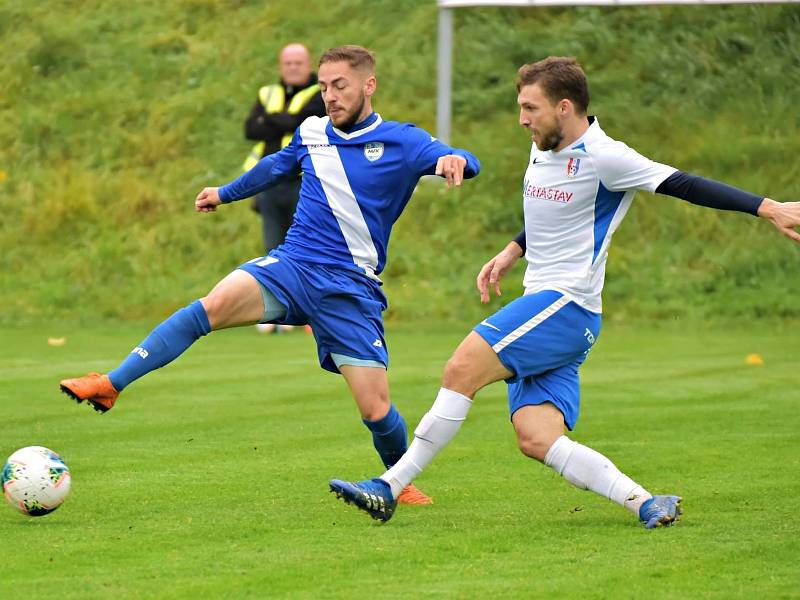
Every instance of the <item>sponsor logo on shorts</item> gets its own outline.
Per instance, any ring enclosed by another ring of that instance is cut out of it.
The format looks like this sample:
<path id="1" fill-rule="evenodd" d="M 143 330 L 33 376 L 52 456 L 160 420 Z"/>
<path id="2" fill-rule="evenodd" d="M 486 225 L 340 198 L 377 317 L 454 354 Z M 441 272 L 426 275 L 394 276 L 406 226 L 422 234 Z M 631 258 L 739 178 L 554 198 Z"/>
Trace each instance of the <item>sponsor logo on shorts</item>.
<path id="1" fill-rule="evenodd" d="M 372 344 L 374 346 L 379 348 L 383 347 L 383 344 L 381 340 L 380 339 L 376 339 Z"/>

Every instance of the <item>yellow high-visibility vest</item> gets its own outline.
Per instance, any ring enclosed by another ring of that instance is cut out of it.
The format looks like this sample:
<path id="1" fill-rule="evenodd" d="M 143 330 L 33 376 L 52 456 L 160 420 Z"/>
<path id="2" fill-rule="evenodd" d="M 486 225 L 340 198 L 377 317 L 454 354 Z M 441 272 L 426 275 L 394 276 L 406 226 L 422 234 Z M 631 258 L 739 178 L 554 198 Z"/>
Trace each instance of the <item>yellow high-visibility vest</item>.
<path id="1" fill-rule="evenodd" d="M 262 87 L 259 91 L 258 97 L 267 114 L 283 112 L 285 107 L 285 91 L 283 86 L 279 84 L 275 84 Z M 290 114 L 298 114 L 302 109 L 320 89 L 319 84 L 314 84 L 296 93 L 285 110 Z M 254 167 L 263 156 L 265 148 L 265 141 L 256 143 L 243 164 L 243 170 L 248 171 Z M 281 140 L 281 148 L 286 147 L 291 141 L 294 131 L 284 135 Z"/>

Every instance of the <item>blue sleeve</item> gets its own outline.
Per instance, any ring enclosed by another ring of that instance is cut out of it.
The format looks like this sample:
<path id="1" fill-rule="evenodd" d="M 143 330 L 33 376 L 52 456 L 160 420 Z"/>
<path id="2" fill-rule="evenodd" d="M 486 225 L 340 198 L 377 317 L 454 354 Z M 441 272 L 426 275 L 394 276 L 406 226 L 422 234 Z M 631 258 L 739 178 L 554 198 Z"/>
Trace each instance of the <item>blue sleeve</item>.
<path id="1" fill-rule="evenodd" d="M 656 188 L 657 193 L 673 196 L 687 201 L 691 203 L 716 209 L 746 212 L 756 216 L 763 197 L 744 191 L 729 185 L 677 170 Z"/>
<path id="2" fill-rule="evenodd" d="M 513 241 L 518 245 L 519 245 L 522 251 L 523 255 L 526 253 L 526 231 L 524 227 L 521 232 L 515 237 Z"/>
<path id="3" fill-rule="evenodd" d="M 465 158 L 467 162 L 464 175 L 466 179 L 473 178 L 479 174 L 481 166 L 479 160 L 472 154 L 465 150 L 447 146 L 425 131 L 409 125 L 406 134 L 406 158 L 410 167 L 420 175 L 434 175 L 438 158 L 451 154 L 457 155 Z"/>
<path id="4" fill-rule="evenodd" d="M 296 132 L 290 144 L 276 153 L 263 157 L 253 168 L 234 180 L 223 186 L 219 190 L 220 200 L 225 203 L 243 199 L 254 195 L 289 177 L 296 176 L 300 171 L 300 166 L 297 159 L 298 137 Z"/>

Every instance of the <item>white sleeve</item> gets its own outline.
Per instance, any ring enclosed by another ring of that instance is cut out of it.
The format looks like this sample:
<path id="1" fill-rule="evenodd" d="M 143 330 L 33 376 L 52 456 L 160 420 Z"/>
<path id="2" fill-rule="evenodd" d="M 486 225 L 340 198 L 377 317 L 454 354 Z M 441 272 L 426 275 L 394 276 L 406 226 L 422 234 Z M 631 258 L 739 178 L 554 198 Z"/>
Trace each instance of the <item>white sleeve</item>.
<path id="1" fill-rule="evenodd" d="M 643 156 L 622 142 L 612 141 L 603 145 L 599 152 L 595 153 L 592 157 L 602 184 L 610 191 L 642 190 L 652 192 L 668 177 L 677 170 L 673 167 L 655 162 Z"/>

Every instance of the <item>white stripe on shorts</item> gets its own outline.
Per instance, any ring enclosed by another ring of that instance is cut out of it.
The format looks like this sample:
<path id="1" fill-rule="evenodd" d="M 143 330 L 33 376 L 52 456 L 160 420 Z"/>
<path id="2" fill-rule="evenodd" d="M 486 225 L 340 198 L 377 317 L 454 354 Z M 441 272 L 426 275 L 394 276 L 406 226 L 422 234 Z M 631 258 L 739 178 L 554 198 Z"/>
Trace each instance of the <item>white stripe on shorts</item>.
<path id="1" fill-rule="evenodd" d="M 526 333 L 540 324 L 571 301 L 567 296 L 562 296 L 535 316 L 511 332 L 498 342 L 491 347 L 497 354 L 508 345 L 513 342 Z"/>

